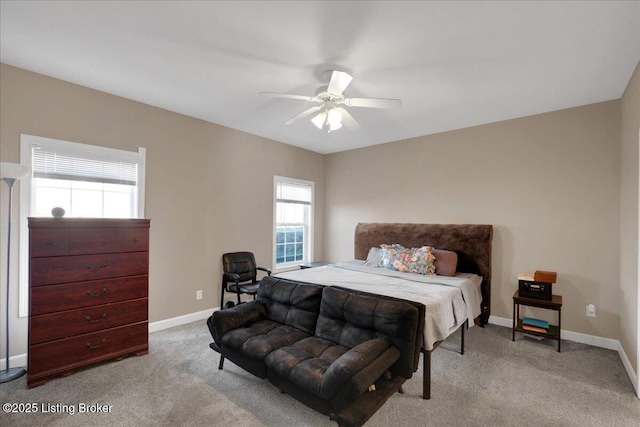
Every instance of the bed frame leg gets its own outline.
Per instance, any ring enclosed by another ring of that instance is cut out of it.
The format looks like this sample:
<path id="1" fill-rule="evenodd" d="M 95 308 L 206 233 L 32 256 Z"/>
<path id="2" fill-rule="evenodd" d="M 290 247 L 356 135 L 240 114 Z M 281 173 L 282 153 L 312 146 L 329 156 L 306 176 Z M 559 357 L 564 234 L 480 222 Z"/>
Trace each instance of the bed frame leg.
<path id="1" fill-rule="evenodd" d="M 465 331 L 468 327 L 468 319 L 467 319 L 462 326 L 461 331 L 461 349 L 460 351 L 461 355 L 464 355 L 465 349 Z"/>
<path id="2" fill-rule="evenodd" d="M 431 351 L 423 350 L 423 399 L 427 400 L 431 399 Z"/>

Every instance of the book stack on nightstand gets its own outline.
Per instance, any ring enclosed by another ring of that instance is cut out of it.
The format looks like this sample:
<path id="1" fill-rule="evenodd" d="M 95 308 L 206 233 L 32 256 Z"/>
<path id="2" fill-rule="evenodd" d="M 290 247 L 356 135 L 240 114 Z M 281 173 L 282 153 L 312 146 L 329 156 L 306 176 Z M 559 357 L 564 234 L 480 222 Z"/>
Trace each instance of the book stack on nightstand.
<path id="1" fill-rule="evenodd" d="M 549 323 L 546 321 L 534 318 L 528 317 L 523 317 L 522 322 L 522 329 L 526 331 L 531 331 L 546 334 L 549 332 Z"/>

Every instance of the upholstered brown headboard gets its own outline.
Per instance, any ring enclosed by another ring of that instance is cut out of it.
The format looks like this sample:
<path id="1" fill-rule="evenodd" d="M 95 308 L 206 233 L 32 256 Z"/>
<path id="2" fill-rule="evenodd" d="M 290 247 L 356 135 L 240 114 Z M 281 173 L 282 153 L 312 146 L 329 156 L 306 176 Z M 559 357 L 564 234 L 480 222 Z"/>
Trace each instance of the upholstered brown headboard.
<path id="1" fill-rule="evenodd" d="M 490 313 L 491 287 L 491 258 L 493 229 L 492 225 L 460 224 L 424 224 L 402 223 L 359 223 L 355 228 L 354 251 L 354 257 L 361 260 L 365 260 L 371 247 L 377 247 L 382 243 L 390 244 L 397 243 L 407 247 L 418 247 L 426 245 L 439 249 L 454 251 L 458 254 L 458 272 L 466 272 L 478 274 L 483 277 L 482 290 L 483 299 L 482 304 L 481 325 L 487 324 Z"/>

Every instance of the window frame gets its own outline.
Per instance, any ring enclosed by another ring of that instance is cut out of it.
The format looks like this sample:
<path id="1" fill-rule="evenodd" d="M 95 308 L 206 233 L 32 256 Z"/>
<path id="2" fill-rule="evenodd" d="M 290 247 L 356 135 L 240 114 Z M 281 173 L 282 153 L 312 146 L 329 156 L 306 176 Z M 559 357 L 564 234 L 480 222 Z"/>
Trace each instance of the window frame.
<path id="1" fill-rule="evenodd" d="M 96 157 L 104 156 L 110 158 L 119 157 L 128 161 L 135 160 L 138 166 L 136 187 L 138 191 L 137 198 L 137 218 L 144 218 L 145 202 L 146 149 L 139 146 L 137 152 L 86 144 L 25 134 L 20 134 L 20 163 L 32 168 L 32 146 L 39 145 L 58 148 L 62 150 L 66 147 L 74 147 Z M 19 262 L 18 317 L 28 317 L 29 289 L 29 235 L 27 218 L 31 215 L 32 187 L 33 173 L 26 178 L 20 181 L 19 228 L 20 232 L 19 243 Z"/>
<path id="2" fill-rule="evenodd" d="M 273 195 L 273 201 L 272 252 L 272 271 L 277 272 L 291 270 L 299 267 L 299 265 L 313 261 L 314 233 L 314 217 L 315 195 L 315 182 L 304 180 L 280 176 L 274 176 Z M 291 184 L 308 186 L 311 191 L 311 200 L 309 204 L 308 215 L 308 223 L 306 226 L 308 237 L 304 243 L 303 252 L 304 255 L 302 260 L 278 264 L 277 261 L 277 214 L 277 205 L 280 200 L 277 196 L 277 189 L 278 183 L 291 183 Z"/>

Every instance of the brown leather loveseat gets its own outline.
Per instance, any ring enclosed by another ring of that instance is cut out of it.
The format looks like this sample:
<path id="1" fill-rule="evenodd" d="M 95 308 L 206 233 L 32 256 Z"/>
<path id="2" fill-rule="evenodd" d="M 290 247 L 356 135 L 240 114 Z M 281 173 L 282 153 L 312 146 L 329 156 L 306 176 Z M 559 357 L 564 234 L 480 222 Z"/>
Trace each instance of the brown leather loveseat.
<path id="1" fill-rule="evenodd" d="M 261 282 L 256 300 L 230 308 L 214 312 L 207 322 L 214 340 L 210 347 L 221 354 L 219 369 L 222 369 L 225 357 L 260 378 L 265 378 L 281 390 L 321 413 L 327 414 L 340 425 L 349 426 L 362 425 L 396 391 L 401 390 L 402 383 L 411 377 L 417 366 L 419 347 L 420 310 L 415 304 L 377 295 L 366 294 L 335 287 L 326 287 L 266 276 Z"/>

